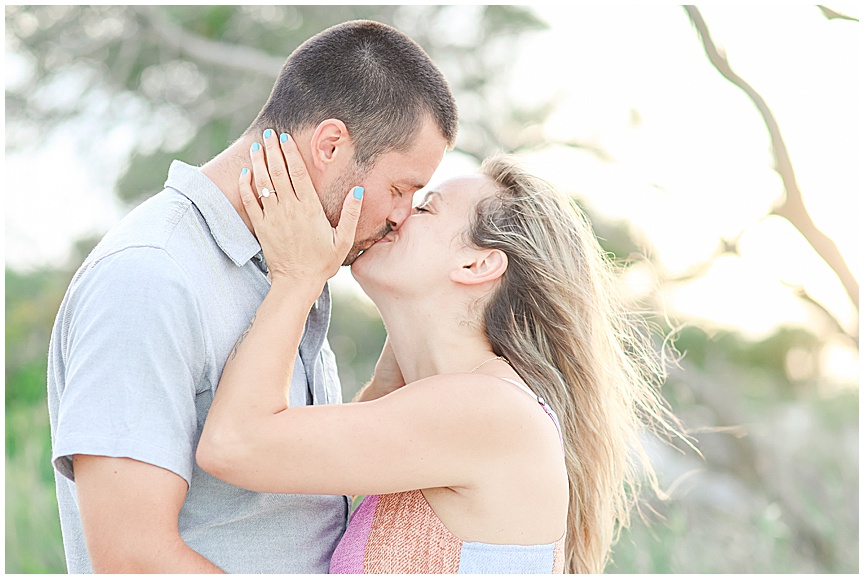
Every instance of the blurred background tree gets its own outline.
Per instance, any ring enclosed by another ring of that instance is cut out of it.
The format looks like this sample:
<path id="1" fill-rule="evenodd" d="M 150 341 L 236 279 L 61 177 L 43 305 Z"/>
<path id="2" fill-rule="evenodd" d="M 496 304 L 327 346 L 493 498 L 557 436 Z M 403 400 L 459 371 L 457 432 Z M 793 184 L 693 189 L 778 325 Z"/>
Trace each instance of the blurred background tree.
<path id="1" fill-rule="evenodd" d="M 555 147 L 588 155 L 604 163 L 626 165 L 595 139 L 550 134 L 548 123 L 558 109 L 558 94 L 536 91 L 531 100 L 510 98 L 515 50 L 550 26 L 534 9 L 516 6 L 6 6 L 6 48 L 18 73 L 6 81 L 6 153 L 35 153 L 48 134 L 70 134 L 95 173 L 116 177 L 113 190 L 125 210 L 160 190 L 172 158 L 200 165 L 242 134 L 265 100 L 285 56 L 305 39 L 333 24 L 364 17 L 397 26 L 423 46 L 449 79 L 460 108 L 460 133 L 455 154 L 467 166 L 500 149 L 526 156 Z M 636 518 L 615 549 L 611 572 L 858 572 L 858 384 L 838 383 L 824 368 L 825 353 L 840 346 L 857 354 L 857 302 L 853 323 L 825 307 L 800 287 L 790 287 L 822 323 L 782 325 L 761 340 L 698 319 L 654 317 L 658 347 L 670 333 L 683 356 L 663 391 L 696 438 L 703 456 L 650 441 L 669 500 L 646 497 L 646 522 Z M 6 572 L 64 572 L 65 568 L 54 494 L 45 393 L 46 351 L 53 319 L 71 276 L 99 236 L 78 240 L 65 263 L 21 269 L 6 267 Z M 705 276 L 714 264 L 737 254 L 741 231 L 719 238 L 716 252 L 682 273 L 668 270 L 638 226 L 598 213 L 577 190 L 573 192 L 590 217 L 605 249 L 628 265 L 622 280 L 632 290 L 634 305 L 663 313 L 667 294 Z M 341 276 L 334 284 L 334 310 L 329 339 L 339 362 L 345 400 L 349 400 L 370 374 L 386 334 L 373 305 Z M 814 9 L 814 19 L 836 18 L 839 12 Z M 693 30 L 694 52 L 705 32 Z M 633 126 L 640 124 L 640 112 L 629 110 Z M 568 74 L 564 55 L 547 55 L 562 59 L 561 74 Z M 574 54 L 566 58 L 601 58 L 591 54 Z M 687 14 L 679 8 L 681 25 L 688 26 Z"/>

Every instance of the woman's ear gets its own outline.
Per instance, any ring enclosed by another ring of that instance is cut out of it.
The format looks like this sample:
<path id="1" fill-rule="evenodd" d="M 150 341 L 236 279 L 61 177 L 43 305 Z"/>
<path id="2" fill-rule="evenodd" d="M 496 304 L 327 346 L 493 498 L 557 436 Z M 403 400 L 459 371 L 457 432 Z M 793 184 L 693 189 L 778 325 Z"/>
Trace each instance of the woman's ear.
<path id="1" fill-rule="evenodd" d="M 462 261 L 461 266 L 451 272 L 450 279 L 455 282 L 466 285 L 475 285 L 493 281 L 503 276 L 508 266 L 508 257 L 503 251 L 496 249 L 473 250 L 471 257 Z"/>
<path id="2" fill-rule="evenodd" d="M 350 159 L 353 155 L 353 146 L 350 135 L 343 121 L 336 119 L 327 119 L 318 124 L 313 133 L 310 142 L 311 157 L 313 165 L 320 170 L 325 170 L 326 166 L 344 159 Z"/>

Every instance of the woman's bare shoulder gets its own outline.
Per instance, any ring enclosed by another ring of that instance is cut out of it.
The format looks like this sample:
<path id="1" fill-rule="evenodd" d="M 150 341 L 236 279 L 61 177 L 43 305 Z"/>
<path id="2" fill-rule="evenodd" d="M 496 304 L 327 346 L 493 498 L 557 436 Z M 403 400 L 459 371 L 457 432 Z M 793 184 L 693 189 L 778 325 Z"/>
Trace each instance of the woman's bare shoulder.
<path id="1" fill-rule="evenodd" d="M 500 377 L 486 374 L 454 373 L 431 376 L 411 383 L 380 400 L 392 397 L 394 402 L 411 406 L 414 411 L 464 426 L 469 424 L 488 433 L 497 432 L 506 440 L 519 431 L 523 435 L 532 431 L 549 432 L 551 420 L 536 399 L 514 384 Z"/>

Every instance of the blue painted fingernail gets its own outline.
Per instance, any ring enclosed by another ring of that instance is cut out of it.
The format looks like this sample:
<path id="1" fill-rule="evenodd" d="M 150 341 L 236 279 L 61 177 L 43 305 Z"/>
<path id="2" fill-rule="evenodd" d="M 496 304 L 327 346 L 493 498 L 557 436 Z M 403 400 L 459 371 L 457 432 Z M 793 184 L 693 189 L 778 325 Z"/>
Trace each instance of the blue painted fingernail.
<path id="1" fill-rule="evenodd" d="M 244 167 L 241 172 L 241 175 L 246 175 L 248 173 L 248 169 Z"/>
<path id="2" fill-rule="evenodd" d="M 357 185 L 354 189 L 354 197 L 359 200 L 360 198 L 361 200 L 364 194 L 364 188 Z"/>
<path id="3" fill-rule="evenodd" d="M 251 149 L 254 152 L 258 151 L 260 149 L 260 145 L 258 142 L 254 142 Z"/>
<path id="4" fill-rule="evenodd" d="M 273 135 L 273 131 L 270 129 L 266 129 L 263 134 L 264 138 L 268 138 L 272 136 Z"/>
<path id="5" fill-rule="evenodd" d="M 286 133 L 281 133 L 280 137 L 280 141 L 284 143 L 285 142 L 286 142 L 288 138 L 288 134 Z"/>

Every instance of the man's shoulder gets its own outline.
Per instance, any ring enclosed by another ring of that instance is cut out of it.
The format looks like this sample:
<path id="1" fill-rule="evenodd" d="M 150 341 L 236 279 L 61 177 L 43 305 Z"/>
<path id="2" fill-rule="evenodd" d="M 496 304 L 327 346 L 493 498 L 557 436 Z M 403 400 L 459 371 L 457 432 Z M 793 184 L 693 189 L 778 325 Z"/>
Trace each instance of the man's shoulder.
<path id="1" fill-rule="evenodd" d="M 148 279 L 152 281 L 164 278 L 182 279 L 184 256 L 179 255 L 171 241 L 179 227 L 185 219 L 196 219 L 196 212 L 191 210 L 194 206 L 188 198 L 172 189 L 165 189 L 140 204 L 110 229 L 85 259 L 73 278 L 69 289 L 94 284 L 134 283 Z"/>
<path id="2" fill-rule="evenodd" d="M 188 216 L 193 205 L 187 197 L 170 188 L 166 188 L 159 193 L 149 198 L 136 207 L 109 230 L 85 261 L 85 265 L 100 260 L 106 256 L 128 248 L 147 247 L 167 249 L 171 238 L 181 221 Z"/>

